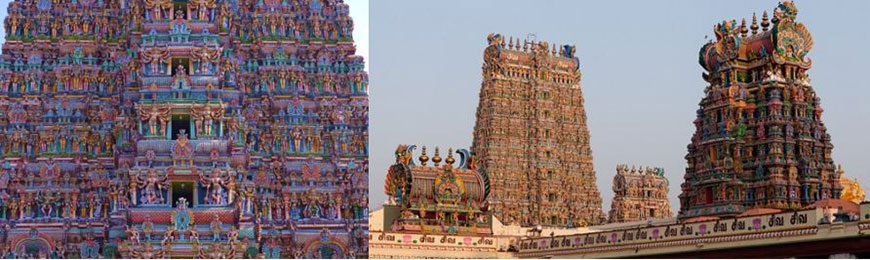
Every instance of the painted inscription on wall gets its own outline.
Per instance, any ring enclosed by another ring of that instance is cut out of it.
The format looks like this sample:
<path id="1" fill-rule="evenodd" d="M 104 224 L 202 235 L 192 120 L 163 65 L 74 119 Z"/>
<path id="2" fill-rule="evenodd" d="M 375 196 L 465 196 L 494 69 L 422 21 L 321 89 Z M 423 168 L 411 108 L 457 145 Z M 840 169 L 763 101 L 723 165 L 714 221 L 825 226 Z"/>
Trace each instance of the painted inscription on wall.
<path id="1" fill-rule="evenodd" d="M 519 252 L 529 252 L 576 248 L 586 248 L 657 242 L 698 238 L 713 236 L 732 235 L 765 232 L 815 226 L 823 215 L 821 209 L 814 209 L 801 211 L 727 219 L 695 223 L 675 224 L 641 228 L 606 231 L 583 234 L 542 238 L 524 239 L 519 242 Z"/>

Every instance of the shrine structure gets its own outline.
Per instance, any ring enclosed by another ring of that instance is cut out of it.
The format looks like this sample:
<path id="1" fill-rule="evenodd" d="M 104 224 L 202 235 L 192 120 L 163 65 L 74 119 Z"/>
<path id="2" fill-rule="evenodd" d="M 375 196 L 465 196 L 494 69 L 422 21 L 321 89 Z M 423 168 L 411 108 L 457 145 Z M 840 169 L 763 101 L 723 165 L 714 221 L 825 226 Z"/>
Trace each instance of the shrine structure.
<path id="1" fill-rule="evenodd" d="M 597 189 L 580 80 L 579 60 L 575 55 L 575 47 L 570 45 L 551 46 L 546 42 L 506 39 L 499 34 L 490 34 L 484 53 L 483 76 L 474 132 L 472 151 L 477 155 L 480 170 L 490 177 L 492 194 L 489 198 L 489 205 L 495 217 L 507 224 L 517 223 L 524 226 L 580 226 L 602 223 L 606 220 L 601 208 L 601 196 Z"/>
<path id="2" fill-rule="evenodd" d="M 745 19 L 739 23 L 733 19 L 714 26 L 715 39 L 701 47 L 699 61 L 704 70 L 703 77 L 708 84 L 694 123 L 696 130 L 688 147 L 686 174 L 680 197 L 680 218 L 690 218 L 702 216 L 734 216 L 754 207 L 781 209 L 799 209 L 821 200 L 841 197 L 842 184 L 831 155 L 832 149 L 831 139 L 821 118 L 822 113 L 821 100 L 812 87 L 807 73 L 813 62 L 807 55 L 813 46 L 813 39 L 805 25 L 796 21 L 798 10 L 792 2 L 782 2 L 774 11 L 771 20 L 765 10 L 759 24 L 755 15 L 749 25 Z"/>
<path id="3" fill-rule="evenodd" d="M 626 165 L 618 165 L 616 169 L 618 173 L 614 176 L 613 185 L 614 196 L 608 216 L 608 223 L 633 222 L 656 218 L 671 218 L 673 216 L 667 194 L 669 181 L 664 176 L 664 169 L 648 167 L 646 168 L 638 168 L 634 166 L 630 168 Z"/>
<path id="4" fill-rule="evenodd" d="M 349 6 L 340 0 L 143 0 L 17 0 L 10 3 L 5 24 L 6 35 L 0 67 L 0 233 L 0 254 L 8 258 L 241 258 L 346 258 L 367 256 L 367 160 L 368 90 L 363 58 L 355 54 Z"/>
<path id="5" fill-rule="evenodd" d="M 430 166 L 426 146 L 422 147 L 422 153 L 418 159 L 419 165 L 413 161 L 413 151 L 417 149 L 415 145 L 399 145 L 396 150 L 396 162 L 388 172 L 384 191 L 390 198 L 387 207 L 401 213 L 390 225 L 390 230 L 398 232 L 415 232 L 431 234 L 492 234 L 491 225 L 491 217 L 487 211 L 486 199 L 489 194 L 489 180 L 487 175 L 476 170 L 472 156 L 468 150 L 462 149 L 456 151 L 460 158 L 458 167 L 454 167 L 455 160 L 452 149 L 448 149 L 443 165 L 439 147 L 436 147 Z"/>

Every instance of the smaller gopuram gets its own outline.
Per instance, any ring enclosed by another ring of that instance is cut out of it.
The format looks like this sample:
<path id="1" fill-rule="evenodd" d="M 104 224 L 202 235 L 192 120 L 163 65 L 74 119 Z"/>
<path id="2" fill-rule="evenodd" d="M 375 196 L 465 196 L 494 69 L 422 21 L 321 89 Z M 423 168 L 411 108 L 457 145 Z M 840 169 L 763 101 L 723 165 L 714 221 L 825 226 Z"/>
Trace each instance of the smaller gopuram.
<path id="1" fill-rule="evenodd" d="M 396 150 L 396 163 L 389 168 L 384 189 L 389 198 L 388 205 L 385 205 L 385 210 L 394 212 L 392 220 L 384 219 L 388 226 L 383 229 L 398 232 L 406 232 L 430 234 L 471 235 L 483 235 L 492 234 L 491 225 L 491 216 L 486 209 L 486 199 L 489 193 L 489 178 L 476 170 L 470 152 L 464 148 L 454 152 L 460 156 L 458 167 L 454 167 L 453 149 L 448 149 L 443 165 L 439 147 L 435 148 L 434 153 L 430 159 L 424 146 L 416 164 L 412 159 L 415 145 L 399 145 Z"/>
<path id="2" fill-rule="evenodd" d="M 617 173 L 614 177 L 613 184 L 614 198 L 612 202 L 608 223 L 617 223 L 641 221 L 652 218 L 669 218 L 674 217 L 667 197 L 669 181 L 664 176 L 664 168 L 642 167 L 638 168 L 634 166 L 630 167 L 624 164 L 616 166 Z"/>

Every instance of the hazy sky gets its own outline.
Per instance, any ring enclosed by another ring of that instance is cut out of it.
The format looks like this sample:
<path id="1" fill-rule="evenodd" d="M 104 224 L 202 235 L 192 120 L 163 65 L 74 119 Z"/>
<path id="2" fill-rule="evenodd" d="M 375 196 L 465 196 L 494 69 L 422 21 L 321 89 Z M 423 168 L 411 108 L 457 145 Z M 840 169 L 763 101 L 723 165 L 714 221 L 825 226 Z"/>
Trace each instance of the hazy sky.
<path id="1" fill-rule="evenodd" d="M 576 44 L 579 58 L 598 187 L 602 194 L 604 211 L 609 210 L 613 194 L 611 184 L 616 165 L 622 163 L 664 167 L 670 183 L 669 197 L 675 213 L 686 164 L 684 157 L 694 129 L 692 123 L 705 86 L 698 63 L 699 48 L 712 36 L 712 27 L 724 19 L 751 19 L 753 13 L 771 12 L 779 2 L 750 0 L 731 1 L 424 1 L 379 0 L 371 2 L 371 55 L 370 166 L 372 207 L 378 207 L 384 201 L 383 182 L 396 145 L 401 143 L 458 148 L 470 148 L 481 79 L 482 53 L 489 31 L 524 39 L 531 32 L 540 40 L 561 44 Z M 843 165 L 848 177 L 857 177 L 865 186 L 870 184 L 870 161 L 866 150 L 870 143 L 870 110 L 865 102 L 870 95 L 866 77 L 870 62 L 867 12 L 870 8 L 869 1 L 797 1 L 798 21 L 805 23 L 813 35 L 815 45 L 809 56 L 814 62 L 809 74 L 825 110 L 822 117 L 833 140 L 835 162 Z"/>

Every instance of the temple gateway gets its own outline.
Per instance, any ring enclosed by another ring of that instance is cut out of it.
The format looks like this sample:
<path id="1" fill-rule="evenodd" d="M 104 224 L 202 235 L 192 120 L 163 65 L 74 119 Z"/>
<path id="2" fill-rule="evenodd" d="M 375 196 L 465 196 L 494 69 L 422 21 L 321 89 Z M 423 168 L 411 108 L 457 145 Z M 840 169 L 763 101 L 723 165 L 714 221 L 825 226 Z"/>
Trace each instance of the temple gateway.
<path id="1" fill-rule="evenodd" d="M 5 25 L 6 39 L 0 59 L 0 229 L 0 255 L 6 258 L 351 258 L 367 256 L 368 81 L 362 56 L 356 56 L 348 5 L 339 0 L 17 0 L 10 3 Z"/>
<path id="2" fill-rule="evenodd" d="M 821 119 L 822 107 L 806 73 L 812 62 L 807 56 L 813 41 L 805 26 L 796 21 L 797 10 L 793 2 L 782 2 L 770 17 L 766 12 L 751 22 L 726 21 L 715 26 L 716 39 L 701 48 L 700 59 L 707 87 L 695 123 L 696 129 L 686 157 L 688 165 L 680 196 L 680 211 L 676 217 L 671 213 L 664 169 L 617 166 L 613 189 L 615 193 L 608 224 L 601 223 L 600 198 L 595 187 L 577 71 L 572 47 L 549 48 L 547 44 L 508 40 L 491 34 L 484 55 L 483 78 L 472 152 L 459 149 L 460 164 L 455 167 L 448 148 L 446 164 L 440 165 L 442 155 L 436 146 L 434 155 L 423 148 L 418 158 L 414 154 L 416 146 L 398 146 L 395 164 L 388 170 L 385 191 L 392 200 L 371 215 L 370 255 L 377 258 L 832 258 L 870 258 L 870 202 L 865 202 L 864 190 L 856 181 L 843 177 L 845 170 L 832 162 L 830 138 Z M 553 94 L 554 86 L 568 89 L 561 95 Z M 554 134 L 553 127 L 571 130 Z"/>
<path id="3" fill-rule="evenodd" d="M 831 138 L 821 118 L 822 112 L 821 99 L 812 88 L 808 74 L 812 61 L 807 55 L 813 46 L 813 39 L 806 26 L 796 20 L 798 11 L 793 2 L 784 2 L 774 11 L 770 21 L 766 10 L 762 16 L 760 26 L 754 15 L 749 26 L 745 20 L 738 24 L 735 20 L 724 21 L 714 27 L 715 40 L 701 47 L 699 61 L 704 70 L 703 78 L 708 84 L 694 123 L 696 129 L 686 155 L 688 165 L 682 186 L 679 217 L 683 219 L 708 216 L 735 216 L 753 208 L 766 208 L 786 210 L 800 209 L 821 200 L 840 198 L 842 189 L 840 182 L 841 174 L 833 163 Z"/>

